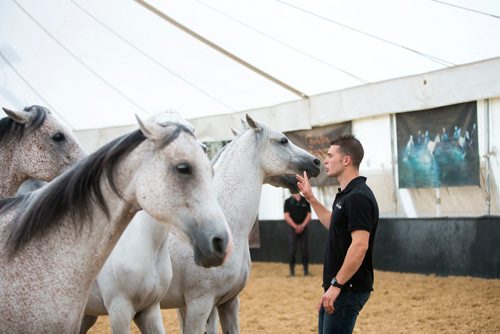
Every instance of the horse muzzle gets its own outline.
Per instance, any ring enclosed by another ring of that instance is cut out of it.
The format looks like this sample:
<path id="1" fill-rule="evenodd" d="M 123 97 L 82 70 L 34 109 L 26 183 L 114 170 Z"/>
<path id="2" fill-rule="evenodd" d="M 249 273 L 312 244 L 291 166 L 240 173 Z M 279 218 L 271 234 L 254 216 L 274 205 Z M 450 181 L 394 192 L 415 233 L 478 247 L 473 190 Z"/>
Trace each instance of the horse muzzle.
<path id="1" fill-rule="evenodd" d="M 194 247 L 194 259 L 196 264 L 205 268 L 220 266 L 224 263 L 231 253 L 234 246 L 231 234 L 229 233 L 223 233 L 217 236 L 214 236 L 208 240 L 204 241 L 200 240 L 200 243 L 195 240 Z"/>

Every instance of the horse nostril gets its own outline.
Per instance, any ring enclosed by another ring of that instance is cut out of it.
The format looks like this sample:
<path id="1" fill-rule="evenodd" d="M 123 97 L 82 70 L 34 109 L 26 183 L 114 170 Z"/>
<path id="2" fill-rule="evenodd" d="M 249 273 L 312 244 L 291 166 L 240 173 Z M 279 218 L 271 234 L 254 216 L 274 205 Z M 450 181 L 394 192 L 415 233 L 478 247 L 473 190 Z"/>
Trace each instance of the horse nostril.
<path id="1" fill-rule="evenodd" d="M 222 238 L 216 237 L 212 239 L 212 246 L 214 250 L 218 255 L 223 256 L 224 256 L 225 252 L 225 242 Z"/>
<path id="2" fill-rule="evenodd" d="M 314 159 L 313 163 L 314 163 L 315 166 L 320 167 L 321 163 L 322 162 L 318 159 Z"/>

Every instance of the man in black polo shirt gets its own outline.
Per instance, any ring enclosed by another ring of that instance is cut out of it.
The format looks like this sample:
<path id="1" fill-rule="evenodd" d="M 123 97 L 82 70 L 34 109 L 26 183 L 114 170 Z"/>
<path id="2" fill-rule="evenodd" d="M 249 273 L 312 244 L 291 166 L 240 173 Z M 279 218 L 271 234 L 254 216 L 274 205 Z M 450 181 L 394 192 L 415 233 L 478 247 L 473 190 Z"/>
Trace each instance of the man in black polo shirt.
<path id="1" fill-rule="evenodd" d="M 379 217 L 378 205 L 372 191 L 366 184 L 366 178 L 359 175 L 359 167 L 364 155 L 364 150 L 360 142 L 353 135 L 347 135 L 331 140 L 327 158 L 324 162 L 327 175 L 337 177 L 340 184 L 339 192 L 336 196 L 331 211 L 321 204 L 316 198 L 313 193 L 306 173 L 297 176 L 299 189 L 314 209 L 320 221 L 328 230 L 328 241 L 324 263 L 323 280 L 324 293 L 318 306 L 319 314 L 318 333 L 352 333 L 359 312 L 367 301 L 373 288 L 373 272 L 372 257 L 374 240 Z"/>
<path id="2" fill-rule="evenodd" d="M 309 275 L 308 264 L 309 264 L 308 249 L 308 237 L 309 239 L 308 225 L 311 219 L 311 210 L 310 205 L 305 198 L 299 194 L 294 194 L 285 201 L 284 206 L 284 219 L 289 226 L 288 229 L 289 260 L 290 277 L 295 276 L 295 265 L 296 259 L 295 254 L 297 249 L 297 245 L 299 245 L 301 254 L 304 273 L 304 277 Z"/>

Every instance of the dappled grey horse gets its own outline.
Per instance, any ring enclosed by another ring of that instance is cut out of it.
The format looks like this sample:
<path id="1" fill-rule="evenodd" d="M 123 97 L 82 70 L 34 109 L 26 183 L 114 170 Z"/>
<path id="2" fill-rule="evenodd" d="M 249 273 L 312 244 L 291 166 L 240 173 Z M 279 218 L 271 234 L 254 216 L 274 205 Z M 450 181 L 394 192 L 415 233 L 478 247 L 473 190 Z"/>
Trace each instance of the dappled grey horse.
<path id="1" fill-rule="evenodd" d="M 125 333 L 130 332 L 130 324 L 133 319 L 143 333 L 161 333 L 165 331 L 159 303 L 166 292 L 171 278 L 170 256 L 164 254 L 167 248 L 169 230 L 174 229 L 186 238 L 191 247 L 197 247 L 190 232 L 185 230 L 185 225 L 177 225 L 175 220 L 170 224 L 162 224 L 143 211 L 139 211 L 134 217 L 123 233 L 98 275 L 92 286 L 81 329 L 81 333 L 86 333 L 100 315 L 109 315 L 109 319 L 113 333 Z M 187 121 L 181 119 L 177 113 L 164 113 L 168 120 L 181 122 L 194 133 L 194 127 Z M 195 258 L 194 261 L 199 265 L 209 267 L 215 264 Z"/>
<path id="2" fill-rule="evenodd" d="M 192 132 L 181 124 L 154 120 L 144 122 L 138 119 L 140 128 L 107 144 L 37 191 L 0 201 L 0 332 L 17 333 L 78 333 L 91 285 L 121 234 L 135 213 L 142 208 L 155 219 L 162 222 L 172 222 L 178 219 L 187 231 L 198 230 L 190 233 L 196 245 L 194 255 L 195 259 L 215 265 L 223 263 L 230 238 L 227 223 L 212 191 L 212 169 L 206 156 Z"/>
<path id="3" fill-rule="evenodd" d="M 26 108 L 22 111 L 14 111 L 3 108 L 8 117 L 2 118 L 0 122 L 0 199 L 15 195 L 18 188 L 26 179 L 33 178 L 44 181 L 50 181 L 81 159 L 87 154 L 76 140 L 71 130 L 57 120 L 51 112 L 46 108 L 34 105 Z"/>
<path id="4" fill-rule="evenodd" d="M 288 178 L 293 180 L 293 175 L 307 171 L 310 176 L 317 176 L 320 171 L 320 160 L 293 144 L 285 135 L 253 120 L 247 116 L 248 127 L 223 149 L 216 159 L 214 166 L 214 189 L 219 203 L 228 221 L 233 236 L 235 247 L 232 253 L 223 266 L 215 268 L 196 267 L 190 259 L 194 256 L 192 250 L 174 235 L 170 235 L 168 246 L 171 258 L 173 274 L 172 281 L 166 295 L 161 302 L 161 308 L 179 308 L 183 333 L 205 333 L 205 326 L 213 308 L 217 307 L 221 322 L 223 333 L 239 333 L 239 293 L 245 286 L 249 276 L 251 263 L 248 241 L 249 235 L 258 213 L 262 184 L 266 182 L 283 187 L 280 176 L 291 174 Z"/>

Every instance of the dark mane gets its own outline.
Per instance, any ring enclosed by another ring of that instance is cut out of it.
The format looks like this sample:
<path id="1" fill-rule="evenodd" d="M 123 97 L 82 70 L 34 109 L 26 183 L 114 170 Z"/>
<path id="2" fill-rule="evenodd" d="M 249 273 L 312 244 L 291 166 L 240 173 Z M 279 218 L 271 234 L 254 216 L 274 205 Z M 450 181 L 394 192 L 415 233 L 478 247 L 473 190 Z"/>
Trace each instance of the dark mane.
<path id="1" fill-rule="evenodd" d="M 65 214 L 69 214 L 80 232 L 82 229 L 85 218 L 90 218 L 93 213 L 93 203 L 97 204 L 109 219 L 109 210 L 100 185 L 102 177 L 106 178 L 112 190 L 121 197 L 115 182 L 115 166 L 147 138 L 139 129 L 110 142 L 83 160 L 33 195 L 32 201 L 23 201 L 16 221 L 7 241 L 8 252 L 12 256 L 34 237 L 43 235 L 49 231 L 51 227 L 58 224 L 58 220 Z M 175 129 L 162 139 L 160 146 L 165 147 L 178 137 L 182 130 L 192 135 L 190 130 L 181 124 L 169 123 L 163 126 L 175 126 Z M 2 210 L 0 205 L 0 214 Z"/>
<path id="2" fill-rule="evenodd" d="M 35 236 L 41 235 L 57 222 L 65 213 L 69 213 L 81 231 L 83 218 L 92 216 L 92 203 L 95 202 L 109 216 L 109 212 L 100 186 L 101 176 L 106 175 L 113 190 L 117 191 L 114 182 L 113 169 L 118 162 L 146 139 L 140 130 L 136 131 L 112 141 L 80 162 L 37 193 L 33 194 L 33 200 L 30 204 L 23 201 L 25 210 L 21 208 L 7 242 L 8 252 L 13 255 Z"/>
<path id="3" fill-rule="evenodd" d="M 20 124 L 8 117 L 0 118 L 0 144 L 8 139 L 13 138 L 21 139 L 27 131 L 32 131 L 38 129 L 44 122 L 49 111 L 45 108 L 41 106 L 33 105 L 24 109 L 24 111 L 29 112 L 33 112 L 34 114 L 33 118 L 30 124 L 26 125 L 24 124 Z"/>
<path id="4" fill-rule="evenodd" d="M 31 200 L 14 200 L 14 203 L 6 203 L 5 207 L 11 207 L 18 203 L 20 209 L 6 244 L 8 253 L 13 256 L 34 237 L 50 233 L 50 228 L 57 224 L 64 214 L 69 214 L 80 233 L 86 218 L 90 218 L 93 213 L 93 203 L 97 204 L 109 219 L 109 210 L 100 185 L 102 178 L 106 178 L 112 190 L 121 197 L 115 182 L 115 168 L 123 158 L 129 154 L 147 138 L 139 129 L 112 141 L 84 159 L 37 192 L 24 197 Z M 160 146 L 165 147 L 178 137 L 182 130 L 192 135 L 190 130 L 183 125 L 172 123 L 168 123 L 161 126 L 176 126 L 161 142 Z M 0 214 L 4 211 L 0 201 Z"/>

